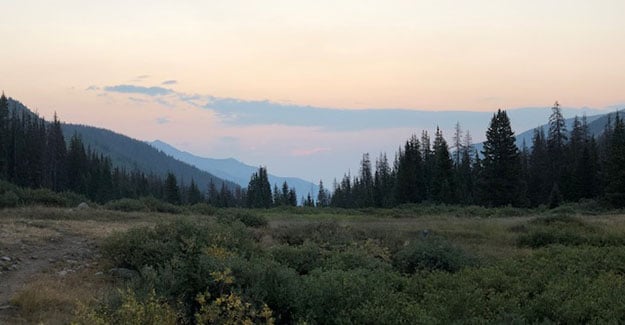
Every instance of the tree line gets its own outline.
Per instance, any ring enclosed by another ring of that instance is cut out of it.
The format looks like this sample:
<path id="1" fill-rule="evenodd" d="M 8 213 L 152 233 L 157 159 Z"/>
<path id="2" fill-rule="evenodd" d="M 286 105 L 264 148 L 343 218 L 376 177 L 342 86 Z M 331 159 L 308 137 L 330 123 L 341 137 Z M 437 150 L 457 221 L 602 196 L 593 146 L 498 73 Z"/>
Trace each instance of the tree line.
<path id="1" fill-rule="evenodd" d="M 175 204 L 192 204 L 207 201 L 206 197 L 193 180 L 187 185 L 177 179 L 173 173 L 169 173 L 165 178 L 157 175 L 113 166 L 111 159 L 85 146 L 79 134 L 74 133 L 67 142 L 63 133 L 60 121 L 55 113 L 53 121 L 49 122 L 28 111 L 9 110 L 9 102 L 4 93 L 0 97 L 0 180 L 7 181 L 22 187 L 35 188 L 45 188 L 58 192 L 68 191 L 83 195 L 91 201 L 101 203 L 123 198 L 137 198 L 149 196 Z M 240 189 L 231 190 L 222 183 L 221 191 L 212 194 L 212 199 L 219 206 L 241 206 L 243 195 Z M 230 198 L 223 201 L 223 197 Z"/>
<path id="2" fill-rule="evenodd" d="M 609 118 L 604 131 L 598 138 L 590 134 L 586 118 L 574 118 L 572 129 L 568 130 L 557 101 L 551 109 L 547 132 L 541 127 L 535 129 L 530 147 L 524 142 L 521 148 L 517 147 L 508 115 L 504 110 L 498 110 L 492 117 L 481 152 L 477 152 L 472 144 L 471 135 L 467 132 L 463 134 L 459 122 L 456 126 L 451 147 L 452 151 L 441 130 L 436 128 L 433 141 L 427 131 L 411 136 L 397 152 L 392 163 L 384 153 L 377 158 L 373 167 L 369 154 L 363 154 L 358 175 L 353 176 L 348 173 L 339 181 L 334 180 L 334 191 L 330 198 L 328 192 L 321 193 L 317 200 L 330 206 L 346 208 L 377 207 L 392 207 L 403 204 L 424 202 L 468 205 L 473 204 L 494 207 L 504 206 L 535 207 L 541 205 L 558 206 L 562 201 L 573 202 L 583 199 L 598 199 L 617 206 L 625 205 L 625 125 L 617 112 L 614 119 Z"/>

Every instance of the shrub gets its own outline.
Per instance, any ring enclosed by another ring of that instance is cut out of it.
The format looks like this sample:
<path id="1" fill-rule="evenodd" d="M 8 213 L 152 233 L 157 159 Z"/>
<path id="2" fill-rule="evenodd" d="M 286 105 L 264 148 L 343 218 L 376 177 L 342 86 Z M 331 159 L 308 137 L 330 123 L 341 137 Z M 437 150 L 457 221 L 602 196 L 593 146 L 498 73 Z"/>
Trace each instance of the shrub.
<path id="1" fill-rule="evenodd" d="M 15 192 L 11 191 L 5 191 L 4 193 L 0 194 L 0 208 L 12 207 L 16 207 L 17 206 L 19 202 L 19 198 L 17 194 Z"/>
<path id="2" fill-rule="evenodd" d="M 217 218 L 220 222 L 229 223 L 238 221 L 249 227 L 259 228 L 260 227 L 264 227 L 268 225 L 268 221 L 265 217 L 258 215 L 250 211 L 245 211 L 235 210 L 237 211 L 229 210 L 224 210 L 223 213 L 219 214 Z"/>
<path id="3" fill-rule="evenodd" d="M 198 204 L 191 205 L 189 208 L 190 212 L 203 215 L 212 216 L 216 214 L 218 210 L 214 207 L 206 203 L 196 203 Z"/>
<path id="4" fill-rule="evenodd" d="M 393 257 L 393 266 L 401 272 L 410 274 L 423 270 L 439 270 L 451 272 L 455 272 L 467 266 L 475 265 L 475 261 L 462 250 L 439 238 L 430 237 L 421 239 L 414 240 L 396 253 Z"/>
<path id="5" fill-rule="evenodd" d="M 139 199 L 149 210 L 149 211 L 176 214 L 183 212 L 181 208 L 173 204 L 162 201 L 150 196 L 151 197 L 143 197 Z"/>
<path id="6" fill-rule="evenodd" d="M 22 201 L 27 205 L 41 205 L 55 207 L 66 207 L 70 206 L 70 200 L 66 197 L 61 194 L 48 189 L 25 189 L 23 192 L 23 196 Z"/>
<path id="7" fill-rule="evenodd" d="M 124 198 L 119 200 L 111 201 L 105 204 L 105 208 L 110 210 L 114 210 L 128 212 L 138 212 L 149 211 L 148 207 L 142 201 L 135 199 Z"/>

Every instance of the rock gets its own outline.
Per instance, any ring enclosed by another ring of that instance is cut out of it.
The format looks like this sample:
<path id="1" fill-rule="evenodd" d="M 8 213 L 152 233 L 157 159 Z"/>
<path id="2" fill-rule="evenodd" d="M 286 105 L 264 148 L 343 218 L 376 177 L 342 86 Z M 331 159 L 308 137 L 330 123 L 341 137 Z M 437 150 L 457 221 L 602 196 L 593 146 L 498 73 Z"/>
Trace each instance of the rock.
<path id="1" fill-rule="evenodd" d="M 103 272 L 97 272 L 96 271 L 95 276 L 102 276 L 103 274 Z"/>
<path id="2" fill-rule="evenodd" d="M 30 257 L 32 260 L 36 260 L 37 258 L 37 257 L 33 255 L 34 256 L 30 256 Z"/>
<path id="3" fill-rule="evenodd" d="M 65 270 L 61 270 L 63 271 L 59 271 L 57 274 L 62 277 L 66 276 L 68 272 Z"/>
<path id="4" fill-rule="evenodd" d="M 138 272 L 136 271 L 124 268 L 113 268 L 109 270 L 109 274 L 114 277 L 125 279 L 130 279 L 136 276 L 138 276 Z"/>
<path id="5" fill-rule="evenodd" d="M 15 264 L 14 263 L 11 267 L 12 270 L 17 270 L 18 268 L 19 267 Z"/>
<path id="6" fill-rule="evenodd" d="M 87 203 L 83 202 L 81 202 L 77 207 L 78 210 L 84 210 L 89 209 L 89 205 Z"/>
<path id="7" fill-rule="evenodd" d="M 11 258 L 7 256 L 4 256 L 0 258 L 2 261 L 10 262 L 11 260 Z"/>

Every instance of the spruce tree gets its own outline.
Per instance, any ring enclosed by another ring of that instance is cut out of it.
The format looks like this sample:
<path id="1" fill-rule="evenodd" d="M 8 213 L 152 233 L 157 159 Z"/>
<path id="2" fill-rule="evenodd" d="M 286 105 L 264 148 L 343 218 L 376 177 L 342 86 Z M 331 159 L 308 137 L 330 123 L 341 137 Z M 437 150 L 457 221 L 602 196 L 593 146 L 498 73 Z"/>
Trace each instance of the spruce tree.
<path id="1" fill-rule="evenodd" d="M 193 178 L 192 178 L 188 189 L 187 196 L 188 196 L 187 200 L 190 205 L 196 204 L 202 202 L 203 200 L 202 194 L 198 187 Z"/>
<path id="2" fill-rule="evenodd" d="M 455 187 L 453 183 L 453 163 L 449 153 L 448 145 L 442 134 L 442 132 L 437 126 L 433 148 L 434 154 L 434 159 L 432 179 L 432 200 L 441 203 L 451 203 L 455 201 L 454 192 Z"/>
<path id="3" fill-rule="evenodd" d="M 614 127 L 611 134 L 609 145 L 608 158 L 606 165 L 606 196 L 609 202 L 616 206 L 621 207 L 625 206 L 625 124 L 617 112 L 614 123 Z"/>
<path id="4" fill-rule="evenodd" d="M 164 197 L 165 201 L 174 204 L 180 204 L 181 200 L 180 196 L 180 192 L 177 181 L 176 177 L 173 173 L 169 172 L 167 175 L 164 186 Z"/>
<path id="5" fill-rule="evenodd" d="M 515 137 L 510 125 L 510 121 L 505 111 L 500 109 L 493 116 L 486 134 L 486 139 L 482 153 L 484 157 L 482 162 L 483 166 L 481 182 L 482 198 L 483 202 L 489 206 L 502 206 L 510 204 L 516 204 L 519 202 L 520 170 L 520 164 L 518 148 L 515 143 Z"/>

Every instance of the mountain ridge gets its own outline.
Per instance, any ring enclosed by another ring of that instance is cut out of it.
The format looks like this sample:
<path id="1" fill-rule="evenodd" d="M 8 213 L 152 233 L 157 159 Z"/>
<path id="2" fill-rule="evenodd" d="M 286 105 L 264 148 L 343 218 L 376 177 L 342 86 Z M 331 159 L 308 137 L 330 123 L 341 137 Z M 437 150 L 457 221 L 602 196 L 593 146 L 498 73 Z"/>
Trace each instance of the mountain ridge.
<path id="1" fill-rule="evenodd" d="M 172 157 L 187 163 L 222 178 L 231 180 L 244 188 L 248 185 L 251 175 L 258 170 L 258 168 L 244 163 L 234 158 L 211 158 L 203 157 L 178 149 L 171 145 L 161 140 L 155 140 L 147 143 L 153 147 Z M 315 198 L 318 192 L 318 185 L 297 177 L 285 177 L 269 174 L 269 181 L 272 187 L 276 184 L 279 188 L 285 180 L 290 187 L 294 187 L 298 195 L 298 199 L 310 193 Z"/>

